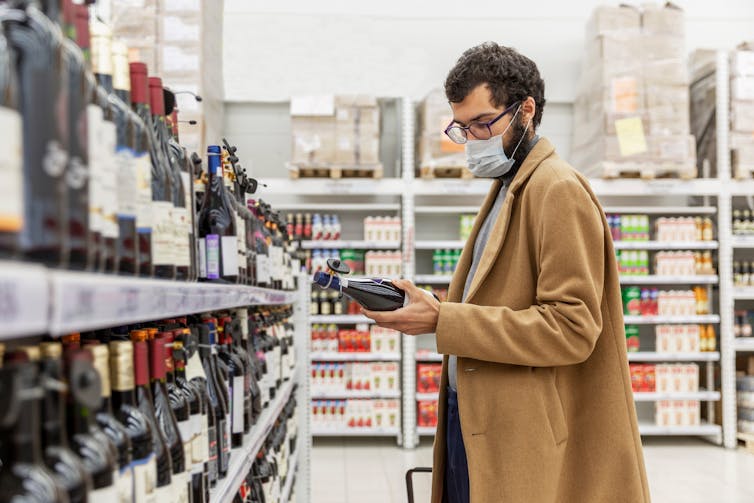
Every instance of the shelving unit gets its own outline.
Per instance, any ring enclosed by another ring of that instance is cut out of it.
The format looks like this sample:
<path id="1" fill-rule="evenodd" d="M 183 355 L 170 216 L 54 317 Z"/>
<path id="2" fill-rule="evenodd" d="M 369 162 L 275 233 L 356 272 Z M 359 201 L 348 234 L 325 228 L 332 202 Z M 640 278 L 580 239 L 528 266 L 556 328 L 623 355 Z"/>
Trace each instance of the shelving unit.
<path id="1" fill-rule="evenodd" d="M 715 324 L 720 323 L 720 316 L 718 315 L 675 316 L 641 316 L 625 315 L 624 320 L 625 324 L 638 325 L 674 324 Z"/>
<path id="2" fill-rule="evenodd" d="M 415 284 L 421 284 L 436 285 L 449 284 L 452 278 L 452 275 L 415 275 Z"/>
<path id="3" fill-rule="evenodd" d="M 349 353 L 343 352 L 311 352 L 310 357 L 311 361 L 343 362 L 356 361 L 360 361 L 397 362 L 401 361 L 401 353 L 376 353 L 366 352 L 362 353 L 358 352 L 353 352 Z"/>
<path id="4" fill-rule="evenodd" d="M 320 430 L 314 430 L 312 434 L 318 437 L 396 437 L 400 435 L 400 428 L 384 428 L 380 429 L 376 428 L 346 428 L 348 429 L 328 430 L 324 429 Z"/>
<path id="5" fill-rule="evenodd" d="M 401 244 L 397 242 L 356 241 L 336 241 L 302 241 L 301 246 L 304 249 L 360 249 L 391 250 L 397 250 L 401 248 Z"/>
<path id="6" fill-rule="evenodd" d="M 720 281 L 718 275 L 702 275 L 680 276 L 660 276 L 656 275 L 634 276 L 624 276 L 620 278 L 621 285 L 691 285 L 716 284 Z"/>
<path id="7" fill-rule="evenodd" d="M 734 345 L 735 351 L 746 352 L 754 352 L 754 337 L 749 337 L 745 338 L 743 337 L 739 337 L 734 339 Z"/>
<path id="8" fill-rule="evenodd" d="M 678 392 L 674 393 L 652 392 L 633 392 L 634 400 L 638 402 L 650 402 L 668 400 L 688 400 L 711 401 L 719 401 L 721 396 L 720 392 L 701 390 L 697 392 Z"/>
<path id="9" fill-rule="evenodd" d="M 309 318 L 311 324 L 370 324 L 375 322 L 363 315 L 314 315 Z"/>
<path id="10" fill-rule="evenodd" d="M 431 352 L 429 353 L 425 353 L 419 354 L 418 352 L 415 356 L 415 360 L 421 362 L 443 362 L 443 355 L 438 353 Z"/>
<path id="11" fill-rule="evenodd" d="M 715 437 L 715 443 L 721 443 L 722 429 L 719 425 L 703 423 L 697 426 L 687 426 L 665 427 L 652 424 L 640 423 L 639 428 L 641 436 L 706 436 Z"/>
<path id="12" fill-rule="evenodd" d="M 401 398 L 401 394 L 400 391 L 382 391 L 360 390 L 347 390 L 342 392 L 312 392 L 311 399 L 316 400 L 347 399 L 394 399 Z"/>
<path id="13" fill-rule="evenodd" d="M 292 457 L 286 478 L 286 482 L 281 491 L 281 495 L 280 502 L 289 502 L 295 479 L 296 481 L 296 471 L 298 467 L 299 461 L 299 449 L 298 444 Z M 299 441 L 296 443 L 300 443 L 300 439 Z"/>
<path id="14" fill-rule="evenodd" d="M 416 241 L 415 246 L 415 250 L 423 250 L 446 249 L 461 249 L 465 246 L 465 242 L 460 240 L 442 240 L 432 241 L 429 240 L 425 241 Z"/>
<path id="15" fill-rule="evenodd" d="M 716 362 L 720 361 L 720 352 L 679 353 L 638 352 L 628 352 L 628 362 L 711 362 Z"/>
<path id="16" fill-rule="evenodd" d="M 647 241 L 643 242 L 635 241 L 614 241 L 615 250 L 714 250 L 719 248 L 719 243 L 716 241 L 690 241 L 686 242 L 682 241 L 677 242 Z"/>

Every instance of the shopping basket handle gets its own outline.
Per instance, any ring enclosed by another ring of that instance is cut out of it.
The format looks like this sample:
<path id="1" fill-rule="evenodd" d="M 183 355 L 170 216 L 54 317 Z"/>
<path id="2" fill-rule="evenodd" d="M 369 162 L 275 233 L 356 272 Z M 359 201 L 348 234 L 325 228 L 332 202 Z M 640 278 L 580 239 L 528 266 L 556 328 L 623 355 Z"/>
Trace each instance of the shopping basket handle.
<path id="1" fill-rule="evenodd" d="M 412 477 L 414 473 L 432 473 L 432 467 L 417 467 L 412 469 L 407 470 L 405 477 L 408 497 L 408 503 L 414 503 L 413 484 Z"/>

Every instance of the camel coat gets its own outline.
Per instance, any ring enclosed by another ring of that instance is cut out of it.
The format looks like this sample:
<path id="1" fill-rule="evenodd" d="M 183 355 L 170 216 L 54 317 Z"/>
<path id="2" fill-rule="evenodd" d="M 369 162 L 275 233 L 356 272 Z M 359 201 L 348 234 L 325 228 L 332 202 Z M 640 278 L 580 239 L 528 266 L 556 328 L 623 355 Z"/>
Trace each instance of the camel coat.
<path id="1" fill-rule="evenodd" d="M 587 181 L 556 154 L 550 141 L 541 137 L 527 157 L 510 186 L 464 303 L 461 299 L 476 237 L 502 183 L 495 181 L 479 213 L 450 286 L 448 301 L 441 304 L 436 332 L 438 352 L 458 355 L 457 382 L 461 427 L 467 454 L 471 503 L 643 503 L 650 499 L 628 368 L 618 272 L 612 240 L 604 214 Z M 432 503 L 441 503 L 444 478 L 447 356 L 443 364 L 438 430 L 435 438 Z"/>

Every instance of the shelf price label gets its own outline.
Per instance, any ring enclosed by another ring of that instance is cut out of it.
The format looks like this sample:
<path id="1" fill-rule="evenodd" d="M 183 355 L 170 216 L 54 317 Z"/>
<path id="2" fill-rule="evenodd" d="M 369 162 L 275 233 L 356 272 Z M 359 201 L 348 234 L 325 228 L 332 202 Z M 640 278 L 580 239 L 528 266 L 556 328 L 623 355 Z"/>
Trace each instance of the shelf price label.
<path id="1" fill-rule="evenodd" d="M 48 328 L 48 321 L 46 308 L 49 304 L 49 280 L 45 268 L 25 264 L 22 268 L 12 263 L 0 263 L 0 338 L 45 333 Z M 45 307 L 40 313 L 40 305 Z"/>

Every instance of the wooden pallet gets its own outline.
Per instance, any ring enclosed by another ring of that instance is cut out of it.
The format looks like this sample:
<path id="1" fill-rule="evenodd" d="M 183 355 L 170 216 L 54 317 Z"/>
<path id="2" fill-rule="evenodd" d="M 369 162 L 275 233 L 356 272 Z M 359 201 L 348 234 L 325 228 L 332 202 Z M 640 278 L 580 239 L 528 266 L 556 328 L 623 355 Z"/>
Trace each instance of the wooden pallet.
<path id="1" fill-rule="evenodd" d="M 328 178 L 332 179 L 351 178 L 358 178 L 381 179 L 384 174 L 382 165 L 368 165 L 364 166 L 344 165 L 291 165 L 289 168 L 289 175 L 291 179 L 308 178 Z"/>
<path id="2" fill-rule="evenodd" d="M 646 180 L 650 180 L 662 178 L 675 178 L 685 180 L 689 180 L 697 178 L 698 174 L 696 166 L 669 164 L 627 163 L 603 162 L 597 169 L 601 176 L 606 179 L 627 178 L 638 178 Z"/>
<path id="3" fill-rule="evenodd" d="M 424 166 L 420 168 L 420 177 L 423 179 L 451 178 L 464 179 L 469 179 L 473 178 L 473 175 L 466 166 Z"/>
<path id="4" fill-rule="evenodd" d="M 745 433 L 739 432 L 737 435 L 739 441 L 743 443 L 744 448 L 750 453 L 754 454 L 754 434 Z"/>

